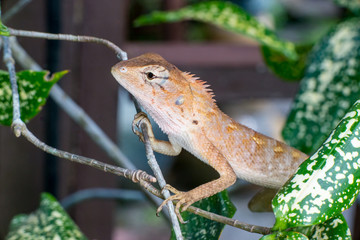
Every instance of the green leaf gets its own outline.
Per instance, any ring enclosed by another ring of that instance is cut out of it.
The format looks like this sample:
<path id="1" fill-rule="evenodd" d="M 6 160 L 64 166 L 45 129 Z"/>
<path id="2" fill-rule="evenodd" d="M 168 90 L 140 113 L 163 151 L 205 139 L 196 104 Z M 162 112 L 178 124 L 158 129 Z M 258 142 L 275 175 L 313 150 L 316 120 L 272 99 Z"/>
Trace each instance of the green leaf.
<path id="1" fill-rule="evenodd" d="M 20 105 L 21 119 L 25 122 L 27 122 L 39 113 L 42 107 L 45 103 L 50 91 L 51 87 L 64 75 L 69 71 L 63 71 L 55 73 L 49 78 L 48 76 L 49 72 L 47 71 L 36 71 L 27 70 L 16 73 L 19 92 L 20 101 Z M 12 122 L 12 114 L 13 110 L 12 103 L 12 95 L 10 81 L 8 72 L 0 70 L 0 124 L 9 126 Z"/>
<path id="2" fill-rule="evenodd" d="M 349 9 L 350 10 L 354 13 L 358 15 L 360 14 L 360 1 L 358 0 L 334 0 L 334 2 L 341 6 Z"/>
<path id="3" fill-rule="evenodd" d="M 168 22 L 175 22 L 183 20 L 195 20 L 216 25 L 227 30 L 245 35 L 254 39 L 260 43 L 279 51 L 287 57 L 294 60 L 298 57 L 293 43 L 280 40 L 273 31 L 269 29 L 239 7 L 236 5 L 229 2 L 219 1 L 210 1 L 208 2 L 203 2 L 185 7 L 176 11 L 167 12 L 159 11 L 154 12 L 148 15 L 142 16 L 135 20 L 135 25 L 138 26 Z"/>
<path id="4" fill-rule="evenodd" d="M 296 173 L 292 178 L 278 193 L 273 200 L 273 207 L 276 218 L 276 222 L 273 229 L 276 230 L 284 230 L 290 227 L 294 227 L 312 225 L 322 223 L 338 215 L 351 206 L 356 199 L 360 189 L 360 158 L 359 154 L 360 150 L 360 100 L 358 100 L 344 117 L 340 123 L 323 144 L 310 158 L 302 163 Z"/>
<path id="5" fill-rule="evenodd" d="M 10 36 L 10 34 L 8 28 L 2 23 L 1 16 L 1 9 L 0 12 L 0 35 L 5 36 Z"/>
<path id="6" fill-rule="evenodd" d="M 300 83 L 300 89 L 295 99 L 290 113 L 282 133 L 286 142 L 304 152 L 308 153 L 312 153 L 318 148 L 328 135 L 336 126 L 349 108 L 358 98 L 360 91 L 360 18 L 354 18 L 343 22 L 334 27 L 314 48 L 309 58 L 309 62 L 306 68 L 305 76 Z"/>
<path id="7" fill-rule="evenodd" d="M 25 239 L 30 240 L 44 239 L 45 240 L 64 239 L 83 240 L 87 239 L 52 195 L 45 193 L 43 193 L 41 197 L 41 201 L 39 209 L 28 215 L 24 215 L 24 214 L 16 216 L 12 219 L 10 226 L 10 231 L 6 238 L 8 240 L 21 240 Z"/>
<path id="8" fill-rule="evenodd" d="M 259 239 L 262 240 L 309 240 L 309 238 L 303 234 L 302 233 L 290 231 L 291 232 L 279 232 L 264 236 L 261 238 Z"/>
<path id="9" fill-rule="evenodd" d="M 279 77 L 284 80 L 293 81 L 297 81 L 303 78 L 305 70 L 305 66 L 308 55 L 313 45 L 311 44 L 307 44 L 305 45 L 299 45 L 295 46 L 296 51 L 299 57 L 297 60 L 290 59 L 280 52 L 275 50 L 270 47 L 262 45 L 261 49 L 265 62 L 268 67 L 273 73 Z"/>
<path id="10" fill-rule="evenodd" d="M 313 232 L 309 238 L 311 240 L 320 240 L 324 239 L 331 240 L 351 240 L 351 233 L 346 221 L 343 215 L 341 213 L 340 215 L 329 220 L 324 223 L 314 226 Z"/>
<path id="11" fill-rule="evenodd" d="M 180 215 L 182 215 L 183 219 L 188 222 L 185 224 L 181 224 L 181 230 L 184 237 L 184 240 L 188 239 L 207 240 L 213 240 L 218 239 L 225 225 L 202 217 L 189 212 L 184 212 Z M 205 199 L 199 201 L 193 204 L 194 207 L 196 207 L 231 218 L 234 214 L 236 210 L 235 206 L 231 202 L 229 198 L 226 190 L 215 195 Z M 172 240 L 176 240 L 174 232 L 171 236 Z"/>

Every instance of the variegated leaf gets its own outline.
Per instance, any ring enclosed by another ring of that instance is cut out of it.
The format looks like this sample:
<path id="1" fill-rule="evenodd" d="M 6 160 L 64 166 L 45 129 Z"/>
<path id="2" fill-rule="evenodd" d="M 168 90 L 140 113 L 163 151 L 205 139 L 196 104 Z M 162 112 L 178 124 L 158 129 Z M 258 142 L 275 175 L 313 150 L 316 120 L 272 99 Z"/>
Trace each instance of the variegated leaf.
<path id="1" fill-rule="evenodd" d="M 311 240 L 321 240 L 325 239 L 328 240 L 351 240 L 351 233 L 346 221 L 343 215 L 341 213 L 340 215 L 329 220 L 324 223 L 314 226 L 313 232 L 309 238 Z"/>
<path id="2" fill-rule="evenodd" d="M 135 25 L 138 26 L 168 22 L 174 22 L 184 20 L 195 20 L 213 24 L 230 31 L 237 33 L 243 34 L 254 39 L 260 43 L 274 49 L 283 54 L 294 61 L 298 57 L 293 43 L 285 41 L 279 39 L 273 31 L 269 29 L 247 13 L 238 6 L 229 2 L 221 1 L 210 1 L 208 2 L 203 2 L 185 7 L 176 11 L 167 12 L 157 11 L 148 15 L 142 16 L 135 21 Z"/>
<path id="3" fill-rule="evenodd" d="M 309 238 L 303 234 L 298 232 L 288 231 L 290 232 L 279 232 L 264 236 L 261 238 L 259 239 L 262 240 L 308 240 Z"/>
<path id="4" fill-rule="evenodd" d="M 276 222 L 274 226 L 274 230 L 284 230 L 290 227 L 294 227 L 312 225 L 322 223 L 338 215 L 352 205 L 359 193 L 360 181 L 360 100 L 358 100 L 344 117 L 340 123 L 314 155 L 313 155 L 301 165 L 296 173 L 292 178 L 279 192 L 273 200 L 273 207 L 276 218 Z"/>
<path id="5" fill-rule="evenodd" d="M 334 0 L 334 2 L 341 6 L 349 9 L 350 10 L 354 13 L 358 15 L 360 14 L 360 1 L 358 0 Z"/>
<path id="6" fill-rule="evenodd" d="M 52 195 L 44 193 L 41 197 L 41 201 L 39 209 L 28 215 L 23 214 L 14 217 L 10 225 L 10 231 L 5 240 L 31 240 L 48 239 L 57 240 L 62 239 L 83 240 L 87 239 L 68 215 Z"/>
<path id="7" fill-rule="evenodd" d="M 306 69 L 305 75 L 300 84 L 300 90 L 296 97 L 290 113 L 283 131 L 283 136 L 286 142 L 295 147 L 307 153 L 313 153 L 321 144 L 335 127 L 350 107 L 358 99 L 360 92 L 360 18 L 354 18 L 345 21 L 337 25 L 314 47 Z"/>
<path id="8" fill-rule="evenodd" d="M 225 225 L 221 223 L 214 221 L 208 219 L 192 213 L 186 211 L 181 213 L 182 217 L 188 222 L 185 224 L 181 224 L 181 229 L 184 239 L 185 240 L 197 239 L 198 240 L 215 240 L 219 239 L 219 237 Z M 231 217 L 235 214 L 236 209 L 230 200 L 228 194 L 226 190 L 225 190 L 215 195 L 210 197 L 199 201 L 193 204 L 193 206 L 215 213 L 232 218 Z M 170 240 L 174 240 L 177 238 L 173 232 Z"/>
<path id="9" fill-rule="evenodd" d="M 27 70 L 16 73 L 20 102 L 21 119 L 26 122 L 31 119 L 39 113 L 45 103 L 50 91 L 52 86 L 64 76 L 68 71 L 64 71 L 55 73 L 49 78 L 49 71 L 35 71 Z M 12 95 L 8 72 L 0 70 L 0 124 L 7 125 L 11 125 L 12 119 L 12 113 L 13 109 L 12 104 Z"/>

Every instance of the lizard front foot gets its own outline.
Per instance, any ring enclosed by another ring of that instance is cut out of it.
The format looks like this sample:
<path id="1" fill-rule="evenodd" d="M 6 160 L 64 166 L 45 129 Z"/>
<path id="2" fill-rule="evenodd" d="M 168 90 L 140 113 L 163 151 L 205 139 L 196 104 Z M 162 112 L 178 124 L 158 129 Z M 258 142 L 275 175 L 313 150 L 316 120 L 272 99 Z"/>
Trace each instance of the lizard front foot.
<path id="1" fill-rule="evenodd" d="M 183 211 L 187 211 L 185 210 L 191 205 L 198 200 L 191 191 L 185 192 L 179 191 L 173 187 L 167 184 L 163 189 L 166 189 L 175 194 L 173 195 L 168 198 L 164 200 L 158 208 L 156 214 L 158 215 L 162 210 L 165 205 L 170 201 L 178 200 L 178 201 L 175 206 L 175 212 L 179 220 L 182 224 L 186 223 L 183 219 L 180 213 L 180 208 L 182 212 Z"/>
<path id="2" fill-rule="evenodd" d="M 132 131 L 139 137 L 140 141 L 145 142 L 144 137 L 141 131 L 137 130 L 141 128 L 141 124 L 144 122 L 148 127 L 152 125 L 151 124 L 146 114 L 147 113 L 142 112 L 138 112 L 134 117 L 134 119 L 132 123 Z"/>

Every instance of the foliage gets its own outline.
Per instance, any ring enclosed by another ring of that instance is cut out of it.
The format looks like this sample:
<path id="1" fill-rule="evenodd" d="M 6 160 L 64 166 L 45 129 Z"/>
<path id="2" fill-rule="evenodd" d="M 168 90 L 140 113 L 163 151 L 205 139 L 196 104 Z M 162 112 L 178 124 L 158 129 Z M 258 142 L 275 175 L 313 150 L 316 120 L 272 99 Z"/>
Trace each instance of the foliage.
<path id="1" fill-rule="evenodd" d="M 26 122 L 28 121 L 38 114 L 45 103 L 50 91 L 51 87 L 63 76 L 68 72 L 66 71 L 58 72 L 49 77 L 49 72 L 45 71 L 38 71 L 27 70 L 16 73 L 19 92 L 20 102 L 21 119 Z M 2 71 L 0 69 L 0 124 L 7 125 L 7 126 L 11 125 L 12 119 L 12 95 L 10 81 L 8 72 Z"/>
<path id="2" fill-rule="evenodd" d="M 273 199 L 273 209 L 276 216 L 276 222 L 273 228 L 273 233 L 261 239 L 351 239 L 351 235 L 346 222 L 341 212 L 350 207 L 355 200 L 359 192 L 360 174 L 360 160 L 358 148 L 360 147 L 359 128 L 360 100 L 353 104 L 359 98 L 360 86 L 360 18 L 346 19 L 335 26 L 314 45 L 295 45 L 279 40 L 273 32 L 260 24 L 252 17 L 234 4 L 210 1 L 192 5 L 173 12 L 154 12 L 148 15 L 140 17 L 136 22 L 137 26 L 149 24 L 180 21 L 185 19 L 200 21 L 213 24 L 225 29 L 251 37 L 261 43 L 264 59 L 269 68 L 278 76 L 286 80 L 297 80 L 301 79 L 300 90 L 296 97 L 283 132 L 284 139 L 293 146 L 307 153 L 317 152 L 301 165 L 295 174 Z M 339 4 L 350 9 L 355 14 L 359 13 L 359 3 L 351 0 L 333 0 Z M 333 129 L 331 136 L 324 141 Z M 341 123 L 334 129 L 343 116 Z"/>
<path id="3" fill-rule="evenodd" d="M 280 52 L 273 49 L 273 48 L 263 45 L 261 49 L 265 63 L 272 72 L 282 79 L 292 81 L 297 81 L 303 78 L 305 70 L 305 66 L 306 64 L 309 51 L 312 49 L 312 44 L 305 44 L 301 45 L 294 46 L 299 58 L 295 60 L 290 59 Z"/>
<path id="4" fill-rule="evenodd" d="M 135 25 L 140 26 L 168 22 L 174 22 L 184 20 L 195 20 L 204 22 L 214 24 L 227 30 L 237 33 L 239 33 L 252 38 L 262 44 L 280 52 L 288 58 L 295 61 L 298 57 L 293 43 L 285 41 L 279 39 L 273 31 L 269 29 L 236 5 L 228 2 L 220 1 L 211 1 L 209 2 L 203 2 L 185 7 L 176 11 L 166 12 L 157 11 L 148 15 L 142 16 L 135 21 Z"/>
<path id="5" fill-rule="evenodd" d="M 183 212 L 182 215 L 187 222 L 186 224 L 181 224 L 181 228 L 184 239 L 202 239 L 207 240 L 218 239 L 225 225 L 188 212 Z M 231 202 L 229 198 L 226 190 L 225 190 L 211 197 L 204 199 L 193 204 L 193 206 L 224 216 L 230 217 L 231 218 L 234 214 L 236 210 L 235 206 Z M 171 239 L 176 240 L 175 235 L 176 234 L 172 233 Z"/>
<path id="6" fill-rule="evenodd" d="M 334 2 L 341 6 L 346 8 L 353 12 L 355 14 L 359 15 L 360 13 L 360 1 L 356 0 L 334 0 Z"/>
<path id="7" fill-rule="evenodd" d="M 360 90 L 360 18 L 353 18 L 340 23 L 333 28 L 314 48 L 309 59 L 306 69 L 305 75 L 300 84 L 300 89 L 296 97 L 290 113 L 283 131 L 283 137 L 289 144 L 305 152 L 310 153 L 315 151 L 325 139 L 331 131 L 338 123 L 352 104 L 358 99 Z"/>
<path id="8" fill-rule="evenodd" d="M 62 239 L 85 240 L 87 239 L 52 195 L 46 193 L 42 193 L 41 200 L 39 208 L 34 212 L 28 215 L 23 214 L 14 217 L 10 225 L 10 231 L 6 238 L 8 240 L 21 240 L 25 239 L 29 240 L 42 239 L 47 240 Z"/>
<path id="9" fill-rule="evenodd" d="M 276 222 L 274 226 L 274 230 L 283 230 L 294 227 L 314 225 L 324 222 L 338 215 L 351 206 L 356 199 L 359 192 L 360 180 L 360 158 L 359 154 L 360 142 L 359 136 L 360 132 L 360 99 L 353 106 L 330 136 L 319 149 L 319 150 L 301 165 L 293 177 L 279 192 L 273 200 L 273 207 L 276 218 Z"/>
<path id="10" fill-rule="evenodd" d="M 0 35 L 4 36 L 8 36 L 10 35 L 9 30 L 6 26 L 2 23 L 1 18 L 0 18 Z M 0 10 L 0 17 L 1 17 L 1 8 Z"/>

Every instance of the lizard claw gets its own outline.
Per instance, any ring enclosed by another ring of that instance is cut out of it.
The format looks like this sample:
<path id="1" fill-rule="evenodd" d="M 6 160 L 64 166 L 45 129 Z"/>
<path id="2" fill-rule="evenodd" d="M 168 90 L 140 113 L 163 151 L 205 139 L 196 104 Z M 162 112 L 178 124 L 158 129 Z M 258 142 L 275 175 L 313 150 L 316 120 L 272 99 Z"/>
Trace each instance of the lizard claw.
<path id="1" fill-rule="evenodd" d="M 144 142 L 144 138 L 142 133 L 137 129 L 140 129 L 140 126 L 143 121 L 146 121 L 150 123 L 147 116 L 144 112 L 138 112 L 134 117 L 134 119 L 132 123 L 132 131 L 139 137 L 140 141 Z"/>
<path id="2" fill-rule="evenodd" d="M 166 189 L 175 194 L 173 195 L 168 198 L 164 200 L 158 208 L 156 213 L 157 217 L 162 210 L 165 205 L 170 201 L 178 200 L 178 201 L 175 206 L 175 213 L 182 224 L 187 223 L 183 219 L 180 213 L 181 208 L 181 212 L 186 211 L 187 208 L 195 202 L 195 201 L 190 192 L 185 192 L 179 191 L 173 187 L 167 184 L 162 190 Z"/>

